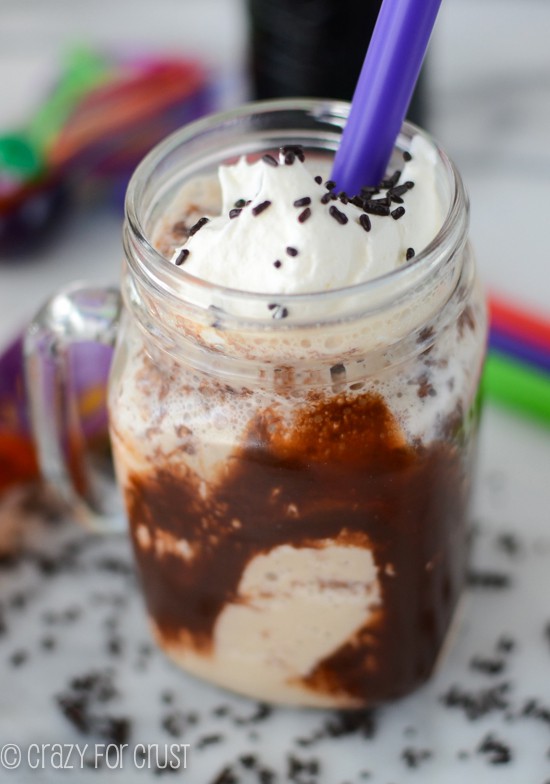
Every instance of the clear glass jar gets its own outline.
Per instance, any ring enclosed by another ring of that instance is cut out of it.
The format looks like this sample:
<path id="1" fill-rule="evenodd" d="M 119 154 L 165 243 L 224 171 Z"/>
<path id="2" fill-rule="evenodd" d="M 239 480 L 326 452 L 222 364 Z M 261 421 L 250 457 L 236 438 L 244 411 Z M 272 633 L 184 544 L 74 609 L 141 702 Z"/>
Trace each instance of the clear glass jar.
<path id="1" fill-rule="evenodd" d="M 392 273 L 348 289 L 275 298 L 290 317 L 275 320 L 267 307 L 274 297 L 226 289 L 194 278 L 165 260 L 153 245 L 153 233 L 173 228 L 166 216 L 181 184 L 243 154 L 256 156 L 296 142 L 321 161 L 334 154 L 349 107 L 346 103 L 288 100 L 254 104 L 187 126 L 153 151 L 138 168 L 128 189 L 123 282 L 124 309 L 109 386 L 110 427 L 115 463 L 152 626 L 160 647 L 186 670 L 230 689 L 267 701 L 329 707 L 361 707 L 404 695 L 430 677 L 446 641 L 464 584 L 470 490 L 474 471 L 480 378 L 486 341 L 486 312 L 468 239 L 468 205 L 459 173 L 441 150 L 437 150 L 440 184 L 448 203 L 444 226 L 427 249 Z M 404 125 L 395 153 L 402 156 L 417 129 Z"/>

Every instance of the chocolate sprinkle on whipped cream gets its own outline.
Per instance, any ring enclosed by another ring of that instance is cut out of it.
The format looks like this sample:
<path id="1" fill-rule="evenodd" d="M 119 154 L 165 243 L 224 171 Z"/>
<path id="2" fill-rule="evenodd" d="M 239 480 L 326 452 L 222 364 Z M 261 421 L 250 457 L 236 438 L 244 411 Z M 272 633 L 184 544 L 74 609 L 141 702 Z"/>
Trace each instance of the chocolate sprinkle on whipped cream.
<path id="1" fill-rule="evenodd" d="M 357 195 L 338 190 L 335 182 L 309 170 L 310 161 L 301 145 L 285 145 L 279 149 L 279 163 L 270 151 L 252 162 L 243 157 L 235 164 L 220 167 L 221 204 L 218 212 L 202 217 L 188 228 L 188 236 L 182 245 L 174 249 L 172 261 L 178 267 L 185 257 L 185 270 L 196 277 L 241 290 L 274 294 L 306 293 L 346 287 L 390 272 L 412 257 L 410 249 L 424 247 L 433 240 L 442 225 L 444 212 L 436 186 L 434 153 L 428 141 L 416 136 L 411 145 L 415 150 L 414 157 L 375 186 L 365 186 Z M 295 258 L 296 263 L 285 267 L 279 259 L 282 253 Z M 411 192 L 417 179 L 420 183 L 413 197 Z M 315 158 L 311 163 L 317 168 L 320 162 Z M 400 225 L 389 230 L 389 224 Z M 183 246 L 189 252 L 182 256 Z"/>

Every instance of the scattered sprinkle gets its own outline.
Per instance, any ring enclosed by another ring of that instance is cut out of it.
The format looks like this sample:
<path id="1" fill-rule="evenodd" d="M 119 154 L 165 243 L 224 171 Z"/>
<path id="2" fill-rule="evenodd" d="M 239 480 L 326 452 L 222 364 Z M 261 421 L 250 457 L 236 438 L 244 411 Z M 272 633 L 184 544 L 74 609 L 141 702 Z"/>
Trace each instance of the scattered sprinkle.
<path id="1" fill-rule="evenodd" d="M 326 186 L 327 190 L 333 190 L 335 187 L 336 183 L 332 180 L 327 180 L 325 183 L 325 188 Z"/>
<path id="2" fill-rule="evenodd" d="M 192 236 L 204 226 L 204 225 L 210 221 L 207 217 L 202 217 L 190 228 L 189 233 L 189 235 Z"/>
<path id="3" fill-rule="evenodd" d="M 404 161 L 409 162 L 412 160 L 412 156 L 408 151 L 404 151 L 403 153 L 403 157 Z"/>
<path id="4" fill-rule="evenodd" d="M 246 206 L 247 202 L 243 198 L 239 199 L 235 202 L 234 207 L 242 209 L 242 208 Z"/>
<path id="5" fill-rule="evenodd" d="M 242 213 L 242 208 L 234 208 L 229 211 L 229 218 L 231 219 L 235 218 Z"/>
<path id="6" fill-rule="evenodd" d="M 510 588 L 512 582 L 511 578 L 508 574 L 501 572 L 485 570 L 470 570 L 467 577 L 468 585 L 475 588 L 502 589 Z"/>
<path id="7" fill-rule="evenodd" d="M 391 215 L 394 220 L 397 220 L 401 218 L 405 213 L 405 208 L 402 206 L 400 206 L 391 211 Z"/>
<path id="8" fill-rule="evenodd" d="M 398 197 L 401 197 L 411 189 L 407 184 L 403 184 L 390 188 L 388 191 L 388 196 L 393 200 Z"/>
<path id="9" fill-rule="evenodd" d="M 276 167 L 279 165 L 277 160 L 271 155 L 267 154 L 262 157 L 262 161 L 267 164 L 271 166 Z"/>
<path id="10" fill-rule="evenodd" d="M 494 711 L 505 711 L 509 706 L 509 701 L 506 694 L 510 691 L 510 683 L 504 682 L 492 687 L 469 691 L 455 685 L 451 686 L 450 688 L 441 698 L 444 705 L 451 708 L 458 708 L 463 710 L 469 720 L 476 720 Z"/>
<path id="11" fill-rule="evenodd" d="M 360 214 L 359 221 L 360 224 L 366 232 L 370 231 L 372 226 L 371 221 L 369 217 L 366 213 Z"/>
<path id="12" fill-rule="evenodd" d="M 406 249 L 406 259 L 407 261 L 412 259 L 415 255 L 415 252 L 414 248 L 410 247 Z"/>
<path id="13" fill-rule="evenodd" d="M 340 200 L 342 204 L 346 204 L 349 202 L 349 198 L 345 191 L 340 191 L 337 195 L 338 199 Z"/>
<path id="14" fill-rule="evenodd" d="M 427 749 L 416 749 L 409 747 L 402 750 L 401 757 L 407 766 L 412 769 L 418 768 L 422 763 L 428 760 L 432 757 L 432 752 Z"/>
<path id="15" fill-rule="evenodd" d="M 289 313 L 287 308 L 283 306 L 276 306 L 276 309 L 274 310 L 273 317 L 275 319 L 283 319 L 287 317 Z"/>
<path id="16" fill-rule="evenodd" d="M 480 753 L 487 756 L 489 763 L 494 765 L 501 764 L 508 764 L 512 759 L 512 753 L 510 747 L 503 742 L 495 738 L 492 734 L 488 734 L 482 741 L 477 750 Z"/>
<path id="17" fill-rule="evenodd" d="M 271 205 L 271 201 L 267 200 L 266 200 L 252 208 L 252 213 L 255 217 L 256 216 L 260 214 Z"/>
<path id="18" fill-rule="evenodd" d="M 304 223 L 311 215 L 311 210 L 308 206 L 298 215 L 298 220 L 300 223 Z"/>
<path id="19" fill-rule="evenodd" d="M 394 187 L 397 183 L 401 175 L 401 170 L 396 170 L 389 178 L 383 179 L 379 186 L 383 189 L 390 189 Z"/>
<path id="20" fill-rule="evenodd" d="M 289 246 L 286 248 L 286 252 L 289 256 L 294 257 L 298 255 L 298 251 L 295 247 Z"/>
<path id="21" fill-rule="evenodd" d="M 384 217 L 390 215 L 390 207 L 385 203 L 386 199 L 374 200 L 367 199 L 364 204 L 363 208 L 365 212 L 371 214 Z"/>
<path id="22" fill-rule="evenodd" d="M 332 195 L 329 191 L 322 196 L 320 200 L 322 204 L 327 204 L 330 200 L 331 202 Z"/>
<path id="23" fill-rule="evenodd" d="M 276 268 L 280 268 L 282 266 L 282 262 L 279 260 L 277 260 L 273 262 L 273 266 Z"/>
<path id="24" fill-rule="evenodd" d="M 182 248 L 179 252 L 174 262 L 176 266 L 181 266 L 186 260 L 190 254 L 190 250 L 186 248 Z"/>
<path id="25" fill-rule="evenodd" d="M 314 177 L 315 182 L 320 185 L 321 183 L 322 185 L 322 176 L 318 175 Z"/>
<path id="26" fill-rule="evenodd" d="M 294 162 L 294 158 L 298 158 L 301 162 L 305 162 L 305 155 L 303 147 L 300 145 L 285 145 L 280 148 L 281 153 L 285 156 L 285 164 L 286 162 L 286 156 L 291 154 L 292 158 L 292 162 Z"/>
<path id="27" fill-rule="evenodd" d="M 360 189 L 360 195 L 365 198 L 369 198 L 376 194 L 380 193 L 380 189 L 375 186 L 365 186 Z"/>
<path id="28" fill-rule="evenodd" d="M 339 224 L 343 225 L 347 224 L 348 220 L 347 215 L 338 209 L 336 206 L 332 205 L 329 209 L 330 214 Z"/>
<path id="29" fill-rule="evenodd" d="M 474 656 L 470 662 L 470 668 L 484 674 L 491 675 L 497 675 L 502 673 L 505 667 L 505 661 L 499 658 L 485 658 L 478 656 Z"/>
<path id="30" fill-rule="evenodd" d="M 311 204 L 311 198 L 306 196 L 298 199 L 293 202 L 293 206 L 296 207 L 303 207 L 307 206 Z"/>

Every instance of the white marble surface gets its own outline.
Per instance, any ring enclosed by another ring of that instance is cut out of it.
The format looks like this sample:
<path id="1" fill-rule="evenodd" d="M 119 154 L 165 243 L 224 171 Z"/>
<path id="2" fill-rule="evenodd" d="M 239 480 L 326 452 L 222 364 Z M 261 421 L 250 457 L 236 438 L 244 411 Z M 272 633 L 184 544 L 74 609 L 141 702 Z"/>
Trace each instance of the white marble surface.
<path id="1" fill-rule="evenodd" d="M 118 694 L 97 707 L 99 715 L 131 715 L 133 722 L 131 743 L 190 743 L 188 766 L 179 779 L 197 784 L 214 784 L 226 765 L 238 767 L 241 784 L 263 781 L 259 773 L 236 764 L 240 753 L 256 752 L 276 775 L 273 781 L 317 784 L 464 784 L 548 784 L 550 780 L 550 722 L 543 710 L 550 711 L 550 604 L 550 433 L 519 417 L 488 406 L 482 430 L 480 478 L 474 514 L 480 530 L 474 549 L 474 568 L 490 568 L 509 577 L 509 586 L 499 590 L 472 586 L 468 592 L 456 641 L 436 678 L 420 693 L 376 713 L 372 738 L 359 731 L 304 746 L 296 741 L 319 730 L 332 715 L 278 710 L 256 726 L 233 720 L 251 715 L 255 706 L 197 683 L 173 669 L 156 650 L 141 647 L 149 642 L 142 606 L 131 571 L 111 569 L 101 559 L 112 555 L 129 564 L 125 541 L 90 541 L 77 531 L 56 530 L 37 535 L 35 550 L 48 546 L 58 551 L 65 536 L 80 542 L 82 550 L 55 575 L 44 575 L 32 560 L 0 572 L 0 600 L 7 632 L 0 636 L 0 743 L 101 743 L 100 734 L 79 734 L 56 707 L 55 696 L 64 693 L 71 678 L 112 666 Z M 472 234 L 487 287 L 550 311 L 550 262 L 547 249 L 547 203 L 550 192 L 550 63 L 547 36 L 550 25 L 550 5 L 542 0 L 445 0 L 430 52 L 431 129 L 460 166 L 472 200 Z M 200 50 L 235 64 L 242 58 L 242 18 L 239 0 L 188 0 L 65 2 L 58 0 L 4 0 L 0 5 L 0 116 L 2 123 L 26 111 L 32 83 L 57 44 L 75 30 L 95 42 L 129 40 Z M 116 281 L 121 253 L 119 216 L 100 208 L 77 214 L 53 248 L 28 263 L 0 264 L 0 344 L 25 323 L 40 302 L 60 285 L 75 278 Z M 453 684 L 475 691 L 495 687 L 503 699 L 475 721 L 468 721 L 463 708 L 445 709 L 440 700 Z M 153 770 L 138 773 L 131 764 L 119 772 L 102 769 L 70 772 L 74 780 L 158 780 Z M 502 658 L 503 670 L 491 676 L 472 669 L 473 656 L 491 657 L 502 634 L 512 636 L 516 646 Z M 58 782 L 60 774 L 50 768 L 30 772 L 24 765 L 17 771 L 0 770 L 0 782 Z M 514 757 L 509 764 L 494 764 L 480 746 L 488 734 L 508 745 Z M 176 710 L 183 714 L 184 734 L 172 737 L 161 725 L 167 714 Z M 431 752 L 416 768 L 408 767 L 402 755 L 405 748 Z M 318 759 L 319 773 L 308 767 L 291 779 L 292 757 L 306 762 Z M 122 638 L 122 654 L 107 651 L 116 635 Z M 11 658 L 22 650 L 27 657 L 15 668 Z M 44 637 L 55 636 L 55 649 L 44 649 Z M 171 705 L 161 701 L 165 689 L 175 694 Z M 219 705 L 229 705 L 229 715 L 216 715 Z M 76 618 L 62 612 L 78 607 Z"/>

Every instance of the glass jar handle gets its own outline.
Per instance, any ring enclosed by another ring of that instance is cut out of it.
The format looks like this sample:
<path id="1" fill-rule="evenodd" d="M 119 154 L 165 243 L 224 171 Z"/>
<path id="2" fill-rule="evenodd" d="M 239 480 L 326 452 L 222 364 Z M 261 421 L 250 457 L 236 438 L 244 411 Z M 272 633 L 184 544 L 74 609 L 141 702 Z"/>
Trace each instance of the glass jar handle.
<path id="1" fill-rule="evenodd" d="M 121 501 L 113 478 L 105 405 L 107 378 L 122 307 L 121 295 L 117 289 L 78 284 L 59 292 L 43 306 L 26 331 L 24 343 L 25 363 L 25 380 L 32 428 L 42 474 L 64 499 L 77 519 L 95 530 L 120 532 L 125 524 Z"/>

